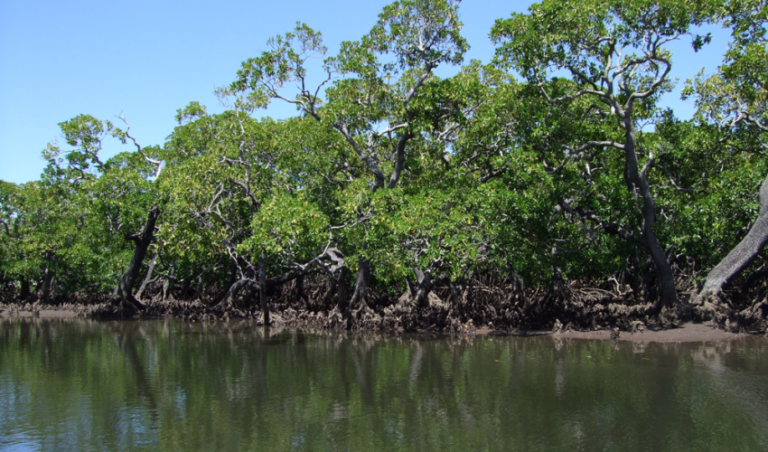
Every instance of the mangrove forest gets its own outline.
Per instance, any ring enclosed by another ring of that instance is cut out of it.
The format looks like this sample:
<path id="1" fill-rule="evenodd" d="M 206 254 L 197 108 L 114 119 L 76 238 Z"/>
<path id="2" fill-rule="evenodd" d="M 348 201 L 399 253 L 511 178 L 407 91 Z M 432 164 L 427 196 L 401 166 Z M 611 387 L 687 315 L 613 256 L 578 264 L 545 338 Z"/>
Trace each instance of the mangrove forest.
<path id="1" fill-rule="evenodd" d="M 262 53 L 248 58 L 216 92 L 227 111 L 212 115 L 197 101 L 180 108 L 163 144 L 139 143 L 125 116 L 106 120 L 83 114 L 60 123 L 63 141 L 49 143 L 41 153 L 47 164 L 39 180 L 21 184 L 0 181 L 0 299 L 8 309 L 38 309 L 42 306 L 73 306 L 94 317 L 181 317 L 204 322 L 244 317 L 266 324 L 302 324 L 341 329 L 467 331 L 484 326 L 492 330 L 539 329 L 667 328 L 689 320 L 710 321 L 733 331 L 765 332 L 768 318 L 768 268 L 763 247 L 768 237 L 768 2 L 760 0 L 542 0 L 524 13 L 498 18 L 489 33 L 496 52 L 490 61 L 464 60 L 469 44 L 462 34 L 460 0 L 398 0 L 385 7 L 370 32 L 330 53 L 320 32 L 303 23 L 267 42 Z M 731 39 L 721 65 L 678 82 L 671 43 L 684 42 L 704 57 L 712 36 L 698 32 L 711 24 L 727 29 Z M 697 110 L 691 119 L 681 119 L 661 99 L 677 85 Z M 264 109 L 275 102 L 294 106 L 295 116 L 279 120 L 264 116 Z M 103 145 L 117 139 L 123 152 L 105 159 Z"/>

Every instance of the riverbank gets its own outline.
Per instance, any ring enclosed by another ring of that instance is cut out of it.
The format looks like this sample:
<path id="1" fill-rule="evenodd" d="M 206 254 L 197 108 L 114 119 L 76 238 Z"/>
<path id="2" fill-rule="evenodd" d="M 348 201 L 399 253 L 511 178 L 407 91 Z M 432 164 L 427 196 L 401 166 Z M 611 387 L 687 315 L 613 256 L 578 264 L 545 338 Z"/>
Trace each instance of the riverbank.
<path id="1" fill-rule="evenodd" d="M 722 329 L 710 322 L 704 323 L 687 322 L 673 328 L 632 332 L 628 331 L 620 331 L 618 341 L 645 342 L 663 342 L 667 343 L 682 342 L 702 342 L 736 340 L 753 335 L 748 333 L 733 333 Z M 600 330 L 598 331 L 573 331 L 553 333 L 552 337 L 598 340 L 610 340 L 612 332 L 608 330 Z"/>
<path id="2" fill-rule="evenodd" d="M 4 304 L 0 303 L 0 318 L 19 317 L 57 318 L 74 318 L 78 317 L 85 318 L 88 311 L 87 306 L 76 305 L 48 306 L 41 306 L 37 304 L 32 304 L 28 303 L 24 304 L 16 303 Z"/>
<path id="3" fill-rule="evenodd" d="M 713 322 L 698 323 L 694 322 L 686 322 L 664 326 L 654 325 L 646 327 L 644 323 L 636 323 L 633 331 L 623 331 L 609 328 L 583 329 L 566 329 L 556 326 L 555 330 L 511 328 L 500 329 L 494 328 L 492 324 L 476 326 L 470 321 L 464 324 L 453 322 L 449 327 L 441 329 L 431 328 L 416 328 L 407 330 L 400 328 L 383 329 L 380 324 L 376 330 L 397 333 L 411 332 L 422 333 L 473 336 L 549 336 L 562 339 L 611 340 L 638 342 L 681 343 L 723 341 L 735 340 L 756 335 L 743 332 L 737 333 L 724 330 Z M 0 304 L 0 318 L 28 318 L 53 319 L 98 318 L 106 307 L 101 305 L 80 305 L 70 304 L 58 306 L 41 306 L 37 304 Z M 272 326 L 292 328 L 342 329 L 342 316 L 336 312 L 327 314 L 288 309 L 284 312 L 272 312 Z M 226 322 L 238 320 L 248 320 L 259 326 L 263 325 L 260 312 L 242 312 L 237 316 L 224 315 L 219 317 L 210 314 L 194 313 L 197 303 L 182 303 L 186 306 L 175 309 L 179 315 L 164 315 L 146 316 L 141 318 L 177 318 L 191 322 Z M 168 311 L 174 311 L 170 305 L 175 303 L 166 303 Z M 135 320 L 134 316 L 124 320 Z"/>

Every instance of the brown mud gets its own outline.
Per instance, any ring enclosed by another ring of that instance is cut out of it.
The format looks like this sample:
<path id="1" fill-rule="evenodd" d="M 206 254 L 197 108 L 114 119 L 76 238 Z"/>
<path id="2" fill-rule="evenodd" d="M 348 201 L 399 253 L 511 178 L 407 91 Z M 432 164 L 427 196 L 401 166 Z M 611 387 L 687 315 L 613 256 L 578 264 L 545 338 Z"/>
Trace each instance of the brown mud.
<path id="1" fill-rule="evenodd" d="M 540 289 L 515 290 L 514 284 L 507 285 L 477 279 L 458 290 L 454 287 L 439 287 L 429 294 L 427 305 L 418 309 L 407 292 L 398 297 L 369 291 L 364 304 L 342 312 L 337 309 L 333 288 L 323 282 L 299 286 L 286 284 L 267 294 L 271 326 L 279 327 L 386 332 L 420 332 L 459 335 L 528 335 L 551 334 L 555 337 L 570 338 L 668 342 L 712 341 L 735 339 L 746 333 L 764 333 L 767 329 L 765 319 L 749 324 L 741 323 L 733 316 L 723 315 L 713 320 L 697 318 L 695 311 L 687 302 L 688 294 L 681 292 L 682 303 L 674 309 L 654 309 L 654 305 L 629 294 L 598 287 L 566 285 L 557 293 Z M 215 289 L 193 300 L 175 299 L 172 292 L 164 301 L 161 293 L 155 293 L 144 299 L 145 310 L 138 312 L 128 312 L 107 296 L 72 296 L 54 305 L 44 305 L 38 302 L 19 303 L 5 295 L 0 302 L 0 316 L 77 317 L 101 319 L 176 318 L 192 322 L 220 322 L 245 320 L 261 326 L 264 322 L 258 295 L 246 294 L 224 303 Z"/>
<path id="2" fill-rule="evenodd" d="M 457 326 L 447 331 L 438 331 L 434 328 L 416 329 L 412 332 L 433 333 L 451 333 L 455 335 L 475 336 L 498 335 L 525 336 L 549 336 L 558 339 L 612 340 L 636 342 L 658 342 L 669 343 L 725 341 L 739 339 L 752 335 L 748 333 L 735 333 L 724 330 L 713 322 L 700 323 L 688 322 L 670 328 L 644 329 L 635 332 L 623 331 L 616 337 L 614 332 L 608 329 L 588 330 L 573 330 L 553 332 L 552 330 L 533 330 L 514 328 L 503 330 L 495 329 L 485 325 L 477 328 L 472 321 Z M 0 318 L 32 318 L 49 319 L 94 318 L 94 310 L 104 309 L 104 306 L 85 307 L 72 305 L 57 307 L 40 307 L 36 305 L 0 304 Z M 333 314 L 327 316 L 322 313 L 312 313 L 305 311 L 289 311 L 272 314 L 272 325 L 279 328 L 341 329 L 340 325 L 334 325 Z M 263 325 L 260 312 L 249 314 L 244 312 L 236 316 L 225 316 L 217 318 L 203 309 L 198 309 L 194 302 L 184 306 L 187 315 L 167 315 L 168 311 L 174 311 L 174 307 L 166 306 L 166 316 L 143 316 L 143 318 L 179 318 L 194 322 L 198 321 L 207 322 L 249 321 L 255 325 Z M 388 331 L 378 327 L 379 332 Z M 404 332 L 396 328 L 395 332 Z"/>
<path id="3" fill-rule="evenodd" d="M 721 328 L 716 324 L 712 322 L 701 323 L 687 322 L 674 328 L 631 332 L 620 332 L 619 338 L 612 338 L 612 331 L 605 330 L 584 332 L 576 331 L 561 332 L 551 334 L 556 338 L 566 338 L 600 340 L 606 340 L 610 339 L 622 341 L 641 342 L 662 342 L 669 343 L 718 341 L 739 339 L 750 335 L 746 333 L 732 333 Z"/>

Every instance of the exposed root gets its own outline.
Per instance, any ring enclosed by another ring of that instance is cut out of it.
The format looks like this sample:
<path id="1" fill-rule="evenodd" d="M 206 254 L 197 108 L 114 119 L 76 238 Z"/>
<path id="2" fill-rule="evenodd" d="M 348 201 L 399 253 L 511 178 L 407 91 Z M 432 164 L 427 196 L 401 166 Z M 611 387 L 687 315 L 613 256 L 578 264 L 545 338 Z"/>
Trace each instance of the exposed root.
<path id="1" fill-rule="evenodd" d="M 720 313 L 720 307 L 724 305 L 723 300 L 723 294 L 721 290 L 713 290 L 709 288 L 705 288 L 695 296 L 690 304 L 693 306 L 695 318 L 701 321 L 716 319 Z"/>
<path id="2" fill-rule="evenodd" d="M 305 281 L 304 292 L 308 299 L 296 297 L 296 288 L 286 285 L 266 294 L 272 314 L 271 325 L 337 330 L 415 332 L 442 332 L 466 337 L 478 331 L 504 333 L 524 331 L 582 331 L 618 329 L 622 332 L 638 332 L 648 329 L 674 328 L 686 320 L 714 320 L 720 327 L 737 332 L 766 332 L 768 313 L 768 288 L 761 286 L 746 298 L 743 291 L 697 294 L 693 298 L 697 305 L 685 305 L 658 310 L 654 303 L 642 300 L 637 294 L 609 282 L 601 286 L 595 285 L 563 284 L 558 291 L 516 287 L 513 282 L 498 281 L 490 277 L 480 276 L 458 284 L 433 288 L 422 308 L 415 305 L 411 291 L 397 298 L 369 290 L 363 303 L 357 303 L 344 312 L 339 311 L 337 298 L 330 283 L 323 279 Z M 164 301 L 160 293 L 144 301 L 144 309 L 138 310 L 124 303 L 115 303 L 112 297 L 73 297 L 75 303 L 71 305 L 81 316 L 93 318 L 177 318 L 195 322 L 227 321 L 241 319 L 263 325 L 263 315 L 257 299 L 243 289 L 223 303 L 224 292 L 211 293 L 202 300 L 186 301 L 170 298 Z M 13 303 L 0 306 L 4 316 L 37 308 L 32 303 Z"/>

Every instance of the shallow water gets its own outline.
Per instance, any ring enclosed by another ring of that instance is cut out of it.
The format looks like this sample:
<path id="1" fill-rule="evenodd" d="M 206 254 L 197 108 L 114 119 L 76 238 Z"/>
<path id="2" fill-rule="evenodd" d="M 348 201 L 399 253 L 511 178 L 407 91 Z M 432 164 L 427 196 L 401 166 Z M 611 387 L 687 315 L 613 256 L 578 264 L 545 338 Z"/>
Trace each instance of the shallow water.
<path id="1" fill-rule="evenodd" d="M 768 451 L 768 340 L 757 336 L 730 342 L 673 344 L 562 340 L 547 337 L 486 337 L 452 339 L 421 336 L 352 335 L 323 332 L 269 331 L 244 323 L 197 324 L 174 321 L 101 322 L 78 320 L 0 319 L 0 450 L 150 450 L 445 451 L 547 451 L 551 450 L 620 451 Z"/>

